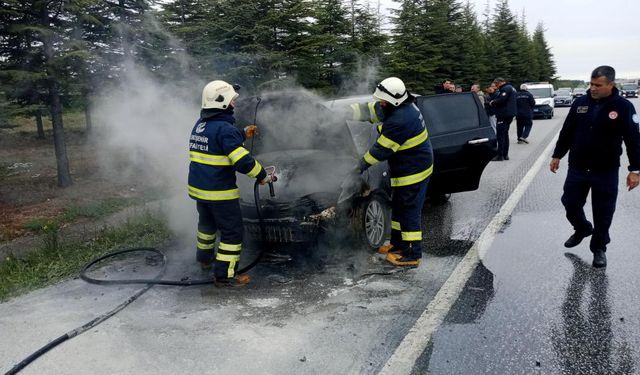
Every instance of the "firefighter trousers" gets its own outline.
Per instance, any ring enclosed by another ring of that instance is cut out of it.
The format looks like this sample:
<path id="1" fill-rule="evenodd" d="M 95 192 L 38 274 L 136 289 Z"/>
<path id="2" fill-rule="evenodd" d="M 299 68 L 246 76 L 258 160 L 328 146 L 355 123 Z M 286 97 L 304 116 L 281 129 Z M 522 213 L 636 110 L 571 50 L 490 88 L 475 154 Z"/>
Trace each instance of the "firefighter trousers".
<path id="1" fill-rule="evenodd" d="M 202 201 L 197 201 L 196 207 L 199 215 L 197 239 L 197 260 L 203 263 L 212 263 L 215 253 L 214 272 L 215 279 L 233 278 L 237 271 L 241 253 L 243 236 L 243 222 L 238 198 L 233 200 L 215 201 L 206 202 Z M 216 237 L 219 230 L 220 236 L 217 253 L 215 249 Z"/>
<path id="2" fill-rule="evenodd" d="M 406 186 L 394 187 L 392 191 L 392 220 L 391 243 L 394 247 L 394 251 L 398 251 L 404 257 L 411 259 L 420 259 L 422 256 L 422 245 L 421 214 L 425 199 L 429 178 L 419 183 Z"/>

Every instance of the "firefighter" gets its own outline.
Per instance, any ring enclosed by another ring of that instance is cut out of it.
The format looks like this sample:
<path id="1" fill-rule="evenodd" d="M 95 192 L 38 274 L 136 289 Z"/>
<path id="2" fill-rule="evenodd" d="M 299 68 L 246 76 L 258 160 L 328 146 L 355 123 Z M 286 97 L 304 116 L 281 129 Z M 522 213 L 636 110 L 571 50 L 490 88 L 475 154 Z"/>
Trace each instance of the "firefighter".
<path id="1" fill-rule="evenodd" d="M 392 191 L 392 231 L 390 244 L 382 246 L 377 250 L 386 255 L 386 260 L 394 265 L 415 267 L 419 265 L 422 254 L 421 212 L 425 198 L 429 179 L 433 169 L 433 152 L 423 117 L 415 104 L 415 98 L 407 91 L 403 82 L 399 78 L 389 77 L 378 84 L 373 96 L 379 101 L 362 104 L 352 104 L 353 120 L 383 123 L 378 125 L 379 136 L 376 142 L 361 159 L 358 166 L 360 173 L 380 161 L 387 160 L 389 165 Z"/>
<path id="2" fill-rule="evenodd" d="M 198 224 L 196 258 L 204 269 L 214 267 L 215 285 L 220 286 L 240 286 L 249 283 L 249 275 L 238 275 L 237 271 L 242 247 L 243 225 L 239 202 L 239 190 L 236 184 L 236 171 L 255 178 L 263 184 L 270 182 L 270 178 L 259 162 L 255 160 L 243 146 L 246 136 L 242 131 L 234 126 L 234 102 L 238 95 L 236 88 L 224 81 L 216 80 L 205 85 L 202 95 L 202 106 L 200 117 L 192 129 L 189 146 L 190 163 L 188 181 L 188 192 L 190 197 L 196 200 L 196 206 L 199 217 Z M 218 230 L 220 235 L 217 253 L 215 247 Z"/>

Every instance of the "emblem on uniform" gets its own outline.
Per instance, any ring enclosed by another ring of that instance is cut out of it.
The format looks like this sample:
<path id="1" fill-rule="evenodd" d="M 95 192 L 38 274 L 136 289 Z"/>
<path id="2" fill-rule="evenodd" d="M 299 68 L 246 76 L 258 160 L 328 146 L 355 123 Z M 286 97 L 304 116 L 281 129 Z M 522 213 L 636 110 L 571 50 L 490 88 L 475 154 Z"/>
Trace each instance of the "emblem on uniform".
<path id="1" fill-rule="evenodd" d="M 615 111 L 611 111 L 608 116 L 611 120 L 615 120 L 618 116 L 618 113 Z"/>
<path id="2" fill-rule="evenodd" d="M 500 95 L 505 96 L 506 96 L 506 92 L 504 92 Z"/>
<path id="3" fill-rule="evenodd" d="M 633 122 L 637 123 L 635 124 L 640 124 L 640 122 L 639 118 L 637 114 L 634 114 L 632 117 Z"/>
<path id="4" fill-rule="evenodd" d="M 204 122 L 198 124 L 195 130 L 196 133 L 202 133 L 205 129 L 206 123 Z"/>
<path id="5" fill-rule="evenodd" d="M 588 108 L 590 107 L 586 106 L 578 106 L 576 112 L 579 113 L 586 113 L 588 112 Z"/>

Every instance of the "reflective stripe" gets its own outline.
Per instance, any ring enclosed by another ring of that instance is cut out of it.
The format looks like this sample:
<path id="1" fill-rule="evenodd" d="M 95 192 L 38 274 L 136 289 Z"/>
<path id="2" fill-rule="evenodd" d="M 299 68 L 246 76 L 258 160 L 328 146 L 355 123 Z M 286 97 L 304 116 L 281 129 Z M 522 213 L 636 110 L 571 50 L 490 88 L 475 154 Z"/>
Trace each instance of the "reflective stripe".
<path id="1" fill-rule="evenodd" d="M 204 240 L 215 240 L 216 236 L 216 234 L 208 234 L 198 231 L 197 234 L 197 238 Z"/>
<path id="2" fill-rule="evenodd" d="M 214 248 L 215 246 L 215 242 L 208 244 L 203 243 L 199 242 L 197 244 L 197 248 L 199 249 L 206 250 L 210 250 Z"/>
<path id="3" fill-rule="evenodd" d="M 234 164 L 238 161 L 243 157 L 249 154 L 249 151 L 244 148 L 245 147 L 240 146 L 230 153 L 229 152 L 228 156 L 232 164 Z"/>
<path id="4" fill-rule="evenodd" d="M 382 132 L 383 124 L 381 124 L 377 126 L 378 133 L 381 134 Z"/>
<path id="5" fill-rule="evenodd" d="M 229 262 L 235 262 L 239 261 L 240 257 L 239 253 L 238 255 L 223 254 L 218 252 L 216 255 L 216 260 L 220 261 Z"/>
<path id="6" fill-rule="evenodd" d="M 392 187 L 412 185 L 420 182 L 426 179 L 432 174 L 433 170 L 433 164 L 430 167 L 423 171 L 416 174 L 411 175 L 402 177 L 395 178 L 391 178 L 391 185 Z"/>
<path id="7" fill-rule="evenodd" d="M 427 140 L 428 138 L 428 134 L 426 129 L 418 135 L 409 139 L 399 147 L 399 150 L 406 150 L 421 144 Z"/>
<path id="8" fill-rule="evenodd" d="M 262 169 L 262 166 L 256 159 L 254 167 L 247 173 L 247 175 L 254 178 L 258 176 L 258 175 Z"/>
<path id="9" fill-rule="evenodd" d="M 237 262 L 238 261 L 231 261 L 227 270 L 227 277 L 229 278 L 233 278 L 235 275 L 235 266 Z"/>
<path id="10" fill-rule="evenodd" d="M 230 244 L 222 242 L 220 242 L 219 247 L 220 250 L 224 250 L 238 252 L 241 250 L 242 244 Z"/>
<path id="11" fill-rule="evenodd" d="M 422 232 L 420 231 L 417 231 L 413 232 L 401 232 L 402 240 L 405 241 L 421 241 L 422 239 Z"/>
<path id="12" fill-rule="evenodd" d="M 241 196 L 238 188 L 227 190 L 202 190 L 188 185 L 188 191 L 190 196 L 199 199 L 212 201 L 237 199 Z"/>
<path id="13" fill-rule="evenodd" d="M 401 226 L 399 222 L 395 221 L 393 221 L 392 220 L 391 225 L 392 230 L 396 230 L 400 231 L 401 230 Z"/>
<path id="14" fill-rule="evenodd" d="M 378 160 L 369 153 L 371 152 L 366 152 L 368 153 L 365 153 L 364 157 L 363 157 L 366 162 L 371 165 L 374 165 L 380 162 Z"/>
<path id="15" fill-rule="evenodd" d="M 372 123 L 376 123 L 380 122 L 380 120 L 377 115 L 375 108 L 375 106 L 376 102 L 369 102 L 368 105 L 370 114 L 370 118 Z"/>
<path id="16" fill-rule="evenodd" d="M 353 113 L 352 115 L 352 119 L 355 121 L 361 121 L 360 111 L 360 107 L 359 104 L 355 103 L 350 105 L 351 108 Z"/>
<path id="17" fill-rule="evenodd" d="M 392 140 L 381 134 L 378 139 L 377 142 L 378 143 L 382 146 L 386 148 L 390 149 L 395 152 L 399 149 L 400 145 Z"/>
<path id="18" fill-rule="evenodd" d="M 198 163 L 207 165 L 220 166 L 228 166 L 232 165 L 231 161 L 228 156 L 224 155 L 219 155 L 207 154 L 191 151 L 190 151 L 189 155 L 190 161 Z"/>

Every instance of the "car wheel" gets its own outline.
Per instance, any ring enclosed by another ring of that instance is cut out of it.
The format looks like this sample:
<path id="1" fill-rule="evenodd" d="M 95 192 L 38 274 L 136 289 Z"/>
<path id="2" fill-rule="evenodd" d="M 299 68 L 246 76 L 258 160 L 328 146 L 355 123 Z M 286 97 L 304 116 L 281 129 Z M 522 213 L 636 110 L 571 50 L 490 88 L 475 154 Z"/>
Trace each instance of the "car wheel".
<path id="1" fill-rule="evenodd" d="M 358 236 L 369 248 L 376 249 L 384 244 L 389 237 L 391 228 L 391 213 L 387 201 L 383 198 L 377 195 L 373 195 L 361 203 L 357 210 L 355 217 L 355 229 Z"/>

